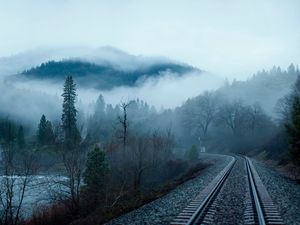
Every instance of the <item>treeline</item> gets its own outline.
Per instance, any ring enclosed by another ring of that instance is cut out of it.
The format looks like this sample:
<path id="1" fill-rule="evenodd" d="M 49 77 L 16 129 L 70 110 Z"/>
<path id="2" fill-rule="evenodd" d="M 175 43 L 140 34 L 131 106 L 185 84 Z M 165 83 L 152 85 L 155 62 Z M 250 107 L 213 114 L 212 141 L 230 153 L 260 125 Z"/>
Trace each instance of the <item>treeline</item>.
<path id="1" fill-rule="evenodd" d="M 20 223 L 22 200 L 16 208 L 12 196 L 4 193 L 15 193 L 17 181 L 11 178 L 21 175 L 23 176 L 17 193 L 23 193 L 38 167 L 40 172 L 62 176 L 68 179 L 54 180 L 54 183 L 63 188 L 53 191 L 53 206 L 36 212 L 30 224 L 66 224 L 75 219 L 83 218 L 93 210 L 97 210 L 97 215 L 101 215 L 99 221 L 103 221 L 111 216 L 142 204 L 145 200 L 146 193 L 193 170 L 190 165 L 195 166 L 200 151 L 226 153 L 234 153 L 254 155 L 259 154 L 271 158 L 290 160 L 299 166 L 300 104 L 300 83 L 299 79 L 288 95 L 278 101 L 277 109 L 281 116 L 279 121 L 268 115 L 258 101 L 246 101 L 244 95 L 234 91 L 229 94 L 224 94 L 224 90 L 237 90 L 245 86 L 246 82 L 228 84 L 218 90 L 204 93 L 188 100 L 175 109 L 158 111 L 140 99 L 125 101 L 115 105 L 107 104 L 101 93 L 93 106 L 93 111 L 86 116 L 81 113 L 76 106 L 77 100 L 76 84 L 72 77 L 68 76 L 65 81 L 62 96 L 62 111 L 60 120 L 50 121 L 47 117 L 47 111 L 41 117 L 34 136 L 24 133 L 26 128 L 8 119 L 0 119 L 0 133 L 2 169 L 5 178 L 0 189 L 0 199 L 5 207 L 4 213 L 0 212 L 2 224 Z M 250 80 L 250 84 L 264 82 L 272 77 L 284 76 L 293 77 L 299 75 L 299 70 L 291 65 L 286 72 L 275 66 L 270 72 L 261 71 Z M 264 98 L 255 84 L 255 89 L 250 86 L 250 90 L 255 90 Z"/>
<path id="2" fill-rule="evenodd" d="M 140 100 L 132 100 L 127 108 L 127 112 L 129 116 L 128 122 L 131 129 L 137 133 L 144 133 L 150 130 L 154 131 L 158 129 L 165 130 L 171 129 L 177 141 L 173 152 L 178 156 L 184 156 L 186 150 L 190 150 L 192 145 L 195 145 L 199 152 L 202 147 L 202 150 L 220 152 L 232 152 L 243 153 L 252 152 L 263 153 L 272 158 L 288 158 L 288 138 L 284 123 L 279 123 L 277 114 L 273 113 L 272 117 L 266 112 L 264 102 L 250 98 L 252 94 L 246 94 L 248 101 L 244 95 L 251 89 L 253 95 L 259 94 L 260 98 L 264 97 L 269 98 L 270 93 L 266 94 L 271 88 L 275 92 L 281 89 L 280 85 L 283 85 L 288 91 L 287 87 L 291 86 L 300 74 L 298 68 L 291 64 L 285 71 L 278 67 L 274 67 L 268 71 L 263 70 L 254 75 L 253 78 L 245 82 L 233 82 L 214 92 L 207 92 L 194 98 L 187 100 L 182 106 L 178 107 L 174 110 L 166 110 L 158 112 L 146 103 Z M 115 131 L 119 129 L 121 123 L 115 119 L 122 114 L 122 109 L 121 105 L 112 106 L 106 103 L 101 94 L 94 106 L 94 111 L 87 120 L 86 124 L 86 129 L 87 139 L 92 142 L 96 142 L 106 143 L 114 136 L 120 138 L 121 134 Z M 281 99 L 276 103 L 278 99 L 274 99 L 278 112 L 279 104 L 287 116 L 291 103 L 287 104 Z M 230 92 L 230 90 L 236 90 L 237 86 L 240 91 L 233 96 L 224 95 L 224 88 Z"/>
<path id="3" fill-rule="evenodd" d="M 285 71 L 278 67 L 274 67 L 268 71 L 264 70 L 260 71 L 247 81 L 235 81 L 214 92 L 204 94 L 189 100 L 182 106 L 178 108 L 178 114 L 182 113 L 182 119 L 186 132 L 190 132 L 193 142 L 205 147 L 210 151 L 220 151 L 218 152 L 231 151 L 247 154 L 258 154 L 269 159 L 274 159 L 283 164 L 293 162 L 299 165 L 299 149 L 297 145 L 299 136 L 297 123 L 298 117 L 298 98 L 300 95 L 300 73 L 298 68 L 291 64 Z M 267 114 L 262 106 L 269 109 Z M 183 135 L 183 141 L 187 139 Z M 267 100 L 268 104 L 264 104 Z"/>
<path id="4" fill-rule="evenodd" d="M 298 166 L 300 166 L 300 147 L 299 143 L 300 139 L 300 82 L 300 75 L 297 80 L 291 89 L 290 93 L 280 99 L 277 104 L 277 112 L 279 116 L 278 124 L 280 129 L 278 130 L 276 138 L 273 142 L 277 144 L 272 144 L 273 150 L 277 153 L 277 157 L 284 156 L 290 159 Z M 288 155 L 286 154 L 288 149 Z"/>
<path id="5" fill-rule="evenodd" d="M 274 67 L 269 70 L 263 70 L 256 73 L 246 81 L 240 81 L 234 80 L 230 83 L 229 81 L 222 87 L 218 91 L 221 95 L 230 100 L 238 98 L 246 103 L 251 105 L 259 102 L 263 110 L 269 115 L 273 117 L 277 116 L 274 110 L 274 107 L 279 99 L 290 91 L 291 87 L 296 81 L 297 78 L 300 74 L 298 67 L 294 66 L 292 63 L 287 69 L 283 69 L 279 67 Z"/>
<path id="6" fill-rule="evenodd" d="M 96 101 L 93 112 L 87 119 L 86 128 L 80 127 L 76 117 L 78 113 L 75 106 L 76 98 L 76 87 L 72 77 L 67 77 L 62 95 L 63 99 L 63 110 L 60 124 L 53 125 L 43 114 L 38 125 L 36 138 L 37 148 L 36 153 L 40 155 L 41 163 L 46 163 L 49 167 L 49 162 L 43 162 L 43 157 L 52 157 L 52 162 L 57 170 L 62 169 L 60 173 L 68 178 L 65 182 L 59 182 L 66 188 L 67 192 L 62 201 L 60 193 L 56 193 L 59 199 L 54 208 L 47 208 L 35 214 L 32 221 L 35 224 L 56 223 L 65 224 L 76 218 L 84 217 L 96 209 L 101 217 L 98 221 L 102 221 L 111 216 L 111 211 L 121 211 L 136 207 L 142 203 L 149 195 L 149 191 L 181 176 L 193 169 L 185 161 L 175 158 L 173 151 L 176 144 L 174 135 L 171 128 L 152 129 L 146 125 L 152 123 L 151 119 L 158 115 L 153 107 L 149 107 L 147 103 L 139 100 L 134 100 L 120 103 L 114 107 L 110 104 L 106 104 L 102 95 Z M 197 160 L 197 156 L 189 160 Z M 58 210 L 62 207 L 64 211 Z"/>
<path id="7" fill-rule="evenodd" d="M 204 150 L 211 152 L 232 152 L 244 154 L 251 151 L 260 150 L 263 148 L 265 143 L 272 137 L 275 126 L 270 117 L 266 115 L 258 103 L 251 105 L 247 105 L 240 100 L 229 101 L 225 99 L 217 93 L 213 92 L 207 92 L 193 99 L 188 100 L 183 106 L 177 109 L 178 112 L 181 116 L 182 127 L 189 136 L 189 141 L 195 144 Z"/>
<path id="8" fill-rule="evenodd" d="M 7 118 L 0 118 L 0 144 L 1 146 L 12 145 L 16 145 L 19 149 L 23 149 L 25 146 L 25 142 L 24 129 L 22 125 L 20 125 L 16 122 Z"/>
<path id="9" fill-rule="evenodd" d="M 3 175 L 0 190 L 0 200 L 3 206 L 0 211 L 0 224 L 6 225 L 23 223 L 22 205 L 26 192 L 36 173 L 48 174 L 52 180 L 48 180 L 50 188 L 54 183 L 56 188 L 51 189 L 52 206 L 40 209 L 35 212 L 29 224 L 67 224 L 75 219 L 82 218 L 96 209 L 103 215 L 102 220 L 112 217 L 111 211 L 119 212 L 136 207 L 155 197 L 150 191 L 161 186 L 168 182 L 190 173 L 198 172 L 193 170 L 194 163 L 190 164 L 183 160 L 176 158 L 174 154 L 176 144 L 171 125 L 164 128 L 152 123 L 152 119 L 159 115 L 154 108 L 142 101 L 136 100 L 121 103 L 115 106 L 106 104 L 101 94 L 95 104 L 93 113 L 81 124 L 83 120 L 79 121 L 78 111 L 76 107 L 77 97 L 75 80 L 68 75 L 63 88 L 62 99 L 63 99 L 61 121 L 49 121 L 45 113 L 41 117 L 34 136 L 27 134 L 25 139 L 23 127 L 7 119 L 0 121 L 1 158 Z M 21 196 L 16 206 L 14 199 L 15 195 Z M 197 160 L 197 154 L 189 160 Z"/>

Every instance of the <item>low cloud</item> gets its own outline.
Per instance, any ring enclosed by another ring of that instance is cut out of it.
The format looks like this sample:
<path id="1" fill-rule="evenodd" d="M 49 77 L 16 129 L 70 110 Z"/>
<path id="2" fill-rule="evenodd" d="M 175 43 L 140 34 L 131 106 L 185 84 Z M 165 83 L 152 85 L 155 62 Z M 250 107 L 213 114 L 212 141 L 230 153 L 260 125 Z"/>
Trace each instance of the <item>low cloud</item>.
<path id="1" fill-rule="evenodd" d="M 118 87 L 108 91 L 103 91 L 84 88 L 79 85 L 77 90 L 78 96 L 78 106 L 86 113 L 90 113 L 92 105 L 101 93 L 104 97 L 106 102 L 114 105 L 120 103 L 120 101 L 125 101 L 139 98 L 154 106 L 158 109 L 165 108 L 173 108 L 182 104 L 186 99 L 197 95 L 206 90 L 212 90 L 217 88 L 222 85 L 223 80 L 213 75 L 204 73 L 200 74 L 196 73 L 187 74 L 180 76 L 176 74 L 164 73 L 160 77 L 147 79 L 134 87 Z M 0 98 L 1 110 L 2 115 L 8 115 L 13 118 L 30 123 L 37 123 L 41 115 L 45 114 L 52 120 L 58 120 L 60 117 L 62 100 L 61 96 L 63 83 L 54 83 L 49 81 L 23 80 L 22 81 L 6 82 L 1 81 L 0 86 L 3 91 Z"/>

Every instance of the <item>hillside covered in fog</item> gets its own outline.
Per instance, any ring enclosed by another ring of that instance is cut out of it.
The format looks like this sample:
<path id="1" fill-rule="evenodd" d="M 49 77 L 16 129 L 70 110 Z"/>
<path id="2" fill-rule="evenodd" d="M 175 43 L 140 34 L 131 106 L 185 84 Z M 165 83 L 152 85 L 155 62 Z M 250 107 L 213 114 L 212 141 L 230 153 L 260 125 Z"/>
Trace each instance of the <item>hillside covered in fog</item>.
<path id="1" fill-rule="evenodd" d="M 244 101 L 249 104 L 253 104 L 258 102 L 269 115 L 276 117 L 276 105 L 278 100 L 288 94 L 290 90 L 294 84 L 297 78 L 300 74 L 298 67 L 292 64 L 287 68 L 282 68 L 275 66 L 271 69 L 265 68 L 260 71 L 256 73 L 246 81 L 242 81 L 234 80 L 230 85 L 227 81 L 224 86 L 219 89 L 219 92 L 224 96 L 229 99 L 240 99 Z"/>
<path id="2" fill-rule="evenodd" d="M 245 81 L 235 80 L 231 82 L 225 81 L 216 74 L 205 72 L 192 66 L 160 57 L 154 57 L 134 56 L 110 47 L 105 47 L 83 53 L 78 50 L 76 57 L 69 56 L 68 58 L 57 57 L 51 57 L 51 52 L 40 58 L 49 60 L 32 67 L 30 64 L 20 72 L 5 76 L 0 84 L 5 93 L 0 98 L 1 107 L 0 112 L 2 116 L 18 120 L 22 119 L 26 123 L 37 122 L 39 115 L 46 111 L 51 119 L 58 120 L 59 105 L 55 104 L 60 100 L 60 90 L 66 75 L 72 75 L 76 81 L 78 87 L 79 97 L 78 102 L 79 110 L 84 118 L 89 115 L 93 104 L 101 93 L 107 102 L 115 106 L 121 101 L 140 98 L 147 102 L 150 106 L 154 106 L 159 111 L 161 107 L 173 109 L 183 104 L 188 98 L 192 98 L 206 91 L 215 90 L 228 100 L 241 100 L 248 104 L 259 103 L 264 111 L 272 117 L 276 117 L 276 105 L 278 100 L 286 95 L 295 81 L 299 73 L 299 69 L 292 64 L 286 70 L 275 66 L 270 70 L 263 69 Z M 18 59 L 27 57 L 23 56 L 7 58 L 6 61 L 14 62 Z M 39 57 L 37 53 L 32 53 L 28 57 Z M 31 112 L 23 114 L 22 109 Z M 0 60 L 0 66 L 4 62 Z"/>
<path id="3" fill-rule="evenodd" d="M 48 0 L 0 1 L 0 225 L 116 225 L 209 224 L 214 225 L 275 224 L 300 225 L 300 66 L 300 0 L 250 0 L 246 1 L 202 0 L 177 1 L 171 0 L 88 1 L 68 0 Z"/>
<path id="4" fill-rule="evenodd" d="M 165 57 L 157 57 L 155 56 L 147 57 L 140 55 L 133 55 L 113 47 L 107 46 L 96 48 L 79 47 L 41 48 L 23 52 L 12 56 L 0 57 L 0 76 L 19 74 L 25 71 L 33 71 L 34 68 L 39 70 L 39 74 L 45 72 L 47 73 L 59 68 L 64 69 L 68 68 L 74 70 L 76 65 L 67 66 L 68 62 L 81 62 L 83 65 L 80 71 L 77 67 L 77 72 L 85 70 L 87 73 L 89 69 L 93 69 L 97 66 L 102 67 L 101 71 L 97 67 L 97 72 L 102 72 L 103 72 L 103 69 L 114 71 L 116 72 L 121 71 L 134 71 L 138 70 L 145 71 L 149 68 L 154 67 L 159 67 L 156 69 L 163 69 L 164 65 L 169 66 L 175 65 L 185 67 L 192 69 L 191 66 L 171 60 Z M 59 65 L 47 64 L 50 61 L 61 62 Z M 40 65 L 44 65 L 42 69 Z M 63 68 L 61 64 L 65 65 Z M 96 71 L 92 70 L 91 73 Z M 161 64 L 161 67 L 157 66 Z"/>
<path id="5" fill-rule="evenodd" d="M 170 62 L 158 62 L 134 69 L 128 70 L 117 68 L 111 65 L 96 64 L 94 63 L 76 60 L 67 60 L 63 61 L 51 61 L 43 63 L 39 66 L 23 71 L 21 74 L 24 78 L 40 80 L 59 81 L 63 81 L 68 74 L 72 74 L 77 79 L 80 86 L 84 86 L 101 90 L 111 89 L 115 87 L 124 86 L 133 86 L 138 84 L 149 78 L 153 78 L 161 76 L 165 73 L 170 73 L 179 76 L 189 73 L 201 73 L 200 70 L 187 65 Z"/>

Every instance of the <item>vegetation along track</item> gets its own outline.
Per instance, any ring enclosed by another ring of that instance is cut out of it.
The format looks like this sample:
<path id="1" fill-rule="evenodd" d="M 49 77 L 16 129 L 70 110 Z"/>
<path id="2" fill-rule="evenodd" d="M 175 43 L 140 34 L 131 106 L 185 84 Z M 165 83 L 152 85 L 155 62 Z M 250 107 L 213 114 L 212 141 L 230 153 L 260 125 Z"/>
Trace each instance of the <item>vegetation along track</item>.
<path id="1" fill-rule="evenodd" d="M 259 224 L 260 225 L 282 225 L 283 222 L 279 213 L 257 173 L 250 159 L 246 157 L 243 158 L 245 164 L 250 193 L 251 198 L 247 199 L 242 199 L 245 203 L 244 224 L 253 225 Z M 195 199 L 190 202 L 188 206 L 184 208 L 180 214 L 171 222 L 171 225 L 181 225 L 204 224 L 213 224 L 216 211 L 216 204 L 215 200 L 222 188 L 233 168 L 237 159 L 233 156 L 230 162 L 214 179 Z"/>

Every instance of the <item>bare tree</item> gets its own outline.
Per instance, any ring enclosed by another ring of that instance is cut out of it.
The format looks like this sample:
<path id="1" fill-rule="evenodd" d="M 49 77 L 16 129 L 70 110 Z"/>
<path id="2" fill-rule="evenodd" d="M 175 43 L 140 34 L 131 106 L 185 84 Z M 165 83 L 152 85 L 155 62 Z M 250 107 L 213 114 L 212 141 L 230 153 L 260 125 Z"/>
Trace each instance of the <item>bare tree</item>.
<path id="1" fill-rule="evenodd" d="M 233 101 L 235 102 L 225 104 L 220 108 L 219 115 L 219 122 L 223 123 L 226 126 L 231 130 L 233 135 L 235 136 L 237 135 L 246 127 L 248 110 L 243 105 L 241 101 Z"/>
<path id="2" fill-rule="evenodd" d="M 128 123 L 127 112 L 128 108 L 131 103 L 132 102 L 126 102 L 128 103 L 122 102 L 120 106 L 122 111 L 122 116 L 118 116 L 118 121 L 120 124 L 122 128 L 122 133 L 121 137 L 123 146 L 123 151 L 125 154 L 127 141 L 128 133 L 128 128 L 129 124 Z"/>
<path id="3" fill-rule="evenodd" d="M 129 160 L 128 167 L 132 172 L 133 176 L 132 178 L 133 182 L 133 189 L 138 190 L 142 184 L 143 178 L 152 178 L 145 175 L 151 176 L 150 171 L 157 173 L 168 160 L 170 158 L 173 145 L 173 141 L 171 132 L 169 130 L 165 133 L 156 131 L 151 134 L 137 135 L 132 135 L 129 140 L 128 147 Z"/>
<path id="4" fill-rule="evenodd" d="M 16 160 L 12 157 L 12 153 L 13 149 L 7 147 L 2 153 L 2 160 L 4 172 L 3 176 L 1 177 L 0 188 L 0 225 L 17 225 L 21 223 L 22 218 L 23 204 L 25 196 L 25 193 L 30 183 L 33 179 L 32 175 L 36 172 L 36 168 L 35 161 L 32 155 L 24 155 L 21 160 Z"/>
<path id="5" fill-rule="evenodd" d="M 64 152 L 63 155 L 63 161 L 67 178 L 68 178 L 64 183 L 65 187 L 67 188 L 69 193 L 68 194 L 69 197 L 66 199 L 70 200 L 67 203 L 69 206 L 72 213 L 77 214 L 79 209 L 80 199 L 80 188 L 82 180 L 82 175 L 84 167 L 84 158 L 82 153 L 81 153 L 79 148 L 76 148 L 74 151 L 70 152 Z"/>
<path id="6" fill-rule="evenodd" d="M 152 166 L 151 161 L 149 157 L 151 157 L 149 153 L 149 139 L 146 137 L 135 137 L 133 141 L 132 139 L 133 144 L 131 148 L 131 163 L 130 163 L 133 173 L 133 186 L 134 190 L 136 190 L 140 187 L 141 183 L 141 181 L 144 171 L 148 169 Z"/>
<path id="7" fill-rule="evenodd" d="M 271 126 L 271 120 L 263 111 L 261 107 L 258 103 L 256 103 L 253 105 L 248 107 L 248 113 L 247 117 L 248 121 L 248 128 L 251 132 L 253 134 L 257 132 L 259 128 L 260 129 L 265 129 L 267 125 L 268 126 Z"/>
<path id="8" fill-rule="evenodd" d="M 214 93 L 210 92 L 205 92 L 205 93 L 197 97 L 194 101 L 190 101 L 186 103 L 187 105 L 186 110 L 182 113 L 184 113 L 184 122 L 185 126 L 190 127 L 198 127 L 196 128 L 200 130 L 199 136 L 202 141 L 202 143 L 205 147 L 205 142 L 207 141 L 209 128 L 211 125 L 217 114 L 219 106 L 220 98 L 219 96 Z"/>
<path id="9" fill-rule="evenodd" d="M 289 121 L 290 119 L 290 110 L 292 106 L 293 99 L 293 95 L 290 94 L 283 97 L 278 100 L 276 105 L 275 108 L 276 111 L 278 116 L 279 122 L 285 123 Z"/>
<path id="10" fill-rule="evenodd" d="M 174 138 L 170 128 L 165 133 L 158 131 L 160 130 L 156 130 L 151 134 L 150 144 L 152 148 L 151 150 L 152 156 L 152 163 L 153 167 L 158 167 L 168 160 L 172 153 L 172 149 L 174 146 Z"/>

